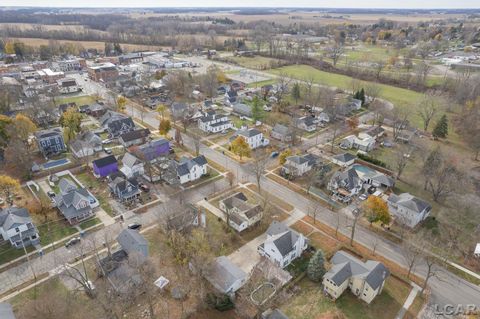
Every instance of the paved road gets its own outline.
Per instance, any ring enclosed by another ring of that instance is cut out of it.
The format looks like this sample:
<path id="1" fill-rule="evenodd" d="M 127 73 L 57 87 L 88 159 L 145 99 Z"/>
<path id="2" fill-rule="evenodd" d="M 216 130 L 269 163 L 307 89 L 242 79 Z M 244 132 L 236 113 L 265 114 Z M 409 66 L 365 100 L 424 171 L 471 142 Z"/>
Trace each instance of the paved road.
<path id="1" fill-rule="evenodd" d="M 82 243 L 70 249 L 61 246 L 55 249 L 41 257 L 30 258 L 30 262 L 26 262 L 14 267 L 0 273 L 0 294 L 1 294 L 24 283 L 34 279 L 34 273 L 38 275 L 54 271 L 58 267 L 67 263 L 72 262 L 74 258 L 82 254 L 90 252 L 96 247 L 103 248 L 102 243 L 106 241 L 114 241 L 116 237 L 130 222 L 134 221 L 139 222 L 144 225 L 152 224 L 174 212 L 174 209 L 167 209 L 163 208 L 163 203 L 150 208 L 146 213 L 137 215 L 133 214 L 130 220 L 127 219 L 123 224 L 117 223 L 109 225 L 98 231 L 87 235 L 82 239 Z M 202 185 L 198 187 L 186 190 L 183 197 L 186 203 L 195 203 L 213 193 L 229 187 L 228 183 L 224 179 Z M 168 202 L 164 205 L 172 205 L 174 200 Z"/>
<path id="2" fill-rule="evenodd" d="M 480 308 L 480 287 L 472 284 L 449 272 L 442 268 L 439 268 L 440 275 L 431 279 L 429 283 L 432 290 L 431 303 L 443 305 L 448 304 L 475 304 Z M 313 204 L 310 200 L 267 178 L 262 177 L 261 182 L 262 188 L 290 203 L 301 212 L 307 212 Z M 200 150 L 200 152 L 216 162 L 226 166 L 236 174 L 237 178 L 254 183 L 256 178 L 248 171 L 248 167 L 240 164 L 228 157 L 217 151 L 213 150 L 202 144 Z M 381 244 L 377 246 L 377 253 L 401 265 L 405 265 L 401 247 L 381 237 Z M 372 243 L 376 242 L 376 235 L 372 233 L 367 229 L 359 225 L 357 227 L 355 239 L 358 242 L 367 247 L 372 247 Z M 335 227 L 337 220 L 337 214 L 325 208 L 321 208 L 318 219 L 330 226 Z M 155 116 L 155 112 L 149 112 L 144 115 L 144 121 L 148 124 L 154 127 L 158 127 L 158 121 Z M 352 222 L 347 218 L 341 218 L 340 232 L 348 236 L 350 235 L 350 230 L 349 226 Z M 416 274 L 424 277 L 426 273 L 424 264 L 421 264 L 414 269 Z M 193 149 L 193 140 L 184 134 L 183 138 L 185 145 Z M 133 116 L 139 117 L 138 111 L 134 111 Z M 95 93 L 99 92 L 98 88 L 93 90 Z M 131 108 L 127 108 L 127 112 L 131 112 Z M 105 95 L 109 95 L 106 91 Z M 309 143 L 313 143 L 311 139 Z M 317 142 L 325 142 L 321 140 Z"/>

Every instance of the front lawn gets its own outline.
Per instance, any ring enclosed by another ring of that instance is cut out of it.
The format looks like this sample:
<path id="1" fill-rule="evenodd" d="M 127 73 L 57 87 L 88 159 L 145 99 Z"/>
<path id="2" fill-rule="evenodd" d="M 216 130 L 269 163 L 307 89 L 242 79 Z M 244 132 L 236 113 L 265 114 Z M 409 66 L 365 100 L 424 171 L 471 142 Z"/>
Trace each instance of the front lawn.
<path id="1" fill-rule="evenodd" d="M 62 97 L 57 99 L 57 104 L 76 103 L 77 107 L 81 106 L 82 105 L 87 105 L 91 104 L 95 102 L 95 100 L 92 96 L 88 95 L 82 95 L 84 96 L 80 96 Z"/>
<path id="2" fill-rule="evenodd" d="M 105 183 L 98 179 L 90 172 L 82 172 L 84 173 L 76 174 L 76 176 L 81 183 L 96 197 L 100 204 L 100 207 L 105 210 L 105 212 L 111 216 L 115 216 L 114 212 L 108 201 L 109 196 L 110 192 L 106 182 Z"/>
<path id="3" fill-rule="evenodd" d="M 95 217 L 85 221 L 79 224 L 79 227 L 83 230 L 84 230 L 96 225 L 101 224 L 101 220 L 100 219 Z"/>
<path id="4" fill-rule="evenodd" d="M 55 241 L 58 241 L 66 237 L 74 234 L 78 232 L 77 229 L 69 225 L 65 221 L 62 220 L 58 221 L 54 221 L 38 226 L 38 229 L 40 238 L 40 242 L 42 246 L 47 245 Z"/>
<path id="5" fill-rule="evenodd" d="M 19 249 L 17 249 L 11 246 L 9 242 L 4 242 L 0 247 L 0 264 L 3 264 L 25 255 L 25 252 L 23 248 Z M 29 246 L 27 247 L 26 248 L 27 252 L 30 252 L 34 250 L 34 247 L 30 246 Z"/>

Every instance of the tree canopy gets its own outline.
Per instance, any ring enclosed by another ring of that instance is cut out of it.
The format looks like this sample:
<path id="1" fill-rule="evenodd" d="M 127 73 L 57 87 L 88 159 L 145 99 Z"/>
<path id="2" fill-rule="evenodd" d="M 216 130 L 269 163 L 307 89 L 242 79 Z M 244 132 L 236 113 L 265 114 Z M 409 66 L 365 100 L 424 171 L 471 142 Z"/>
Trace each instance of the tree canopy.
<path id="1" fill-rule="evenodd" d="M 251 152 L 251 149 L 249 145 L 245 140 L 245 139 L 240 136 L 239 136 L 234 140 L 232 141 L 231 146 L 231 151 L 240 157 L 240 159 L 244 156 L 250 156 Z"/>

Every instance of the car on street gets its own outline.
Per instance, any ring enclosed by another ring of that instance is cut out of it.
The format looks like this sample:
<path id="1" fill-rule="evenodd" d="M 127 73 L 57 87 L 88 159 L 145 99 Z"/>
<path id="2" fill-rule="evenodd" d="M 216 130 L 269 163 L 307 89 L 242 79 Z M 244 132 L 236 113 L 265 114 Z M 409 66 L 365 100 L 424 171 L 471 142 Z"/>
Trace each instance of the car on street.
<path id="1" fill-rule="evenodd" d="M 367 199 L 368 197 L 368 195 L 366 194 L 362 194 L 359 196 L 359 200 L 363 201 Z"/>
<path id="2" fill-rule="evenodd" d="M 143 226 L 139 223 L 132 223 L 127 226 L 129 228 L 127 229 L 138 230 Z"/>
<path id="3" fill-rule="evenodd" d="M 71 239 L 65 243 L 65 247 L 68 248 L 77 244 L 81 241 L 80 237 L 75 237 Z"/>
<path id="4" fill-rule="evenodd" d="M 53 198 L 57 195 L 52 191 L 48 191 L 47 194 L 50 198 Z"/>
<path id="5" fill-rule="evenodd" d="M 271 153 L 270 157 L 272 158 L 276 158 L 279 154 L 279 152 L 275 151 Z"/>
<path id="6" fill-rule="evenodd" d="M 112 150 L 108 148 L 105 148 L 103 149 L 106 154 L 112 154 Z"/>

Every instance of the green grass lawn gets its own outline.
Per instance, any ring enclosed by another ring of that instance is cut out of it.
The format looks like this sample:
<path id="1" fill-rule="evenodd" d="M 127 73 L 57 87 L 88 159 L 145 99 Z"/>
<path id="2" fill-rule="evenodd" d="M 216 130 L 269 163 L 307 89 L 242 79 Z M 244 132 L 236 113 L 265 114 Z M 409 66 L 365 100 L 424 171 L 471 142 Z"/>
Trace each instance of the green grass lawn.
<path id="1" fill-rule="evenodd" d="M 0 245 L 0 264 L 3 264 L 25 255 L 25 252 L 23 248 L 19 249 L 17 249 L 11 246 L 9 242 L 5 242 Z M 26 248 L 27 252 L 30 252 L 34 250 L 34 247 L 30 246 L 29 246 L 27 247 Z"/>
<path id="2" fill-rule="evenodd" d="M 83 173 L 75 175 L 87 189 L 96 197 L 99 202 L 101 207 L 105 210 L 106 213 L 113 217 L 115 215 L 112 208 L 108 202 L 109 194 L 109 190 L 107 184 L 102 182 L 96 178 L 89 172 L 85 172 Z"/>
<path id="3" fill-rule="evenodd" d="M 40 243 L 44 246 L 49 244 L 55 241 L 58 241 L 66 237 L 74 234 L 78 232 L 75 228 L 69 225 L 64 221 L 54 221 L 49 223 L 38 226 L 38 229 L 40 237 Z"/>
<path id="4" fill-rule="evenodd" d="M 295 294 L 293 297 L 281 306 L 281 310 L 291 319 L 304 319 L 333 318 L 338 314 L 340 318 L 357 319 L 365 319 L 394 318 L 400 309 L 407 297 L 410 289 L 408 285 L 391 276 L 387 280 L 384 289 L 381 294 L 374 299 L 369 306 L 347 290 L 334 302 L 322 294 L 320 283 L 315 283 L 306 278 L 302 279 L 298 284 L 300 292 Z"/>
<path id="5" fill-rule="evenodd" d="M 95 218 L 90 219 L 83 222 L 79 224 L 79 227 L 83 230 L 87 229 L 91 227 L 101 223 L 101 221 L 100 219 L 95 217 Z"/>
<path id="6" fill-rule="evenodd" d="M 301 80 L 312 77 L 316 83 L 335 87 L 346 90 L 351 90 L 351 82 L 353 78 L 348 76 L 321 71 L 306 65 L 293 65 L 267 71 L 274 74 L 285 73 L 294 78 Z M 394 86 L 382 84 L 378 84 L 381 89 L 380 97 L 393 103 L 394 105 L 411 111 L 411 123 L 419 127 L 420 123 L 420 119 L 414 109 L 415 105 L 421 100 L 423 96 L 422 94 L 411 90 L 400 88 Z M 364 85 L 369 83 L 365 81 L 359 81 L 364 84 Z"/>
<path id="7" fill-rule="evenodd" d="M 88 95 L 84 95 L 80 96 L 62 97 L 61 97 L 57 99 L 57 104 L 61 104 L 70 103 L 74 102 L 78 106 L 89 104 L 91 104 L 95 102 L 95 100 L 92 96 Z"/>
<path id="8" fill-rule="evenodd" d="M 263 70 L 268 69 L 270 69 L 271 62 L 275 62 L 278 61 L 277 59 L 260 56 L 250 57 L 243 57 L 238 56 L 234 57 L 229 57 L 228 60 L 232 61 L 243 67 L 247 68 Z"/>

